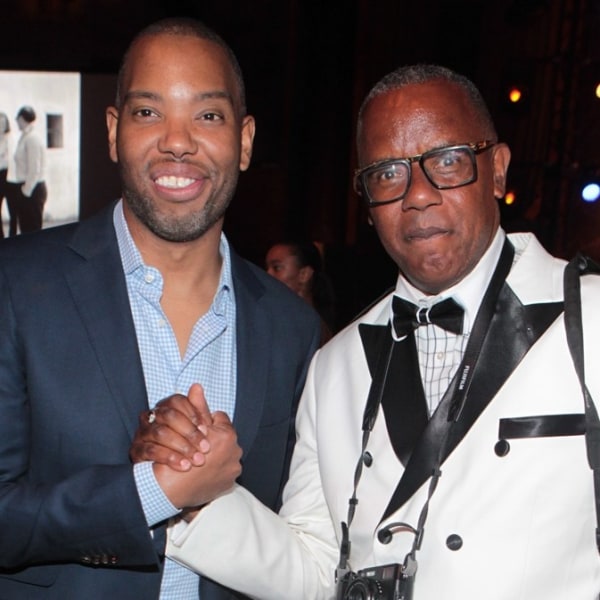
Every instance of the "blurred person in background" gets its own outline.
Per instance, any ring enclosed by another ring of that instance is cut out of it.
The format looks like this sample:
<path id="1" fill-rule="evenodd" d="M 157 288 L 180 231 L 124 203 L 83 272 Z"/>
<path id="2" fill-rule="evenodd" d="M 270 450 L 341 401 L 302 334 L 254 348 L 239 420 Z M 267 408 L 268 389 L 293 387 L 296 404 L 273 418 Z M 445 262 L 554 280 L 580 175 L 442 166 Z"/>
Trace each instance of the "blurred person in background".
<path id="1" fill-rule="evenodd" d="M 46 148 L 44 143 L 35 131 L 34 124 L 36 117 L 35 110 L 30 106 L 24 106 L 19 109 L 16 119 L 21 135 L 17 144 L 14 157 L 15 163 L 15 175 L 16 181 L 14 202 L 17 207 L 19 228 L 22 233 L 38 230 L 42 228 L 43 211 L 47 198 L 47 189 L 45 181 L 46 157 Z"/>
<path id="2" fill-rule="evenodd" d="M 0 213 L 4 198 L 7 197 L 7 179 L 9 159 L 9 153 L 8 134 L 10 131 L 9 119 L 5 113 L 0 112 Z M 4 238 L 4 231 L 0 222 L 0 238 Z"/>
<path id="3" fill-rule="evenodd" d="M 310 241 L 281 241 L 271 246 L 266 254 L 265 267 L 268 273 L 285 284 L 314 308 L 320 314 L 322 327 L 321 345 L 329 341 L 335 332 L 335 296 L 331 282 L 323 267 L 323 261 L 317 245 Z"/>

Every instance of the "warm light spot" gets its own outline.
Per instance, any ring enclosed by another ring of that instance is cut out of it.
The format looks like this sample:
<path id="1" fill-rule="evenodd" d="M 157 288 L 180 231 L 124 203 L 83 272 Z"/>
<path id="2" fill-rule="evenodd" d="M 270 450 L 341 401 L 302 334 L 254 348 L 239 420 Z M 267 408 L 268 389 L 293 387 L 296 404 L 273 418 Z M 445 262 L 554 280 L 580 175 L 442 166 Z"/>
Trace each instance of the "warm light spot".
<path id="1" fill-rule="evenodd" d="M 504 200 L 505 204 L 509 206 L 513 204 L 514 203 L 516 199 L 516 194 L 512 191 L 510 191 L 505 194 Z"/>
<path id="2" fill-rule="evenodd" d="M 509 91 L 509 99 L 512 103 L 516 103 L 520 101 L 522 96 L 522 94 L 521 90 L 515 87 L 516 88 L 511 88 Z"/>

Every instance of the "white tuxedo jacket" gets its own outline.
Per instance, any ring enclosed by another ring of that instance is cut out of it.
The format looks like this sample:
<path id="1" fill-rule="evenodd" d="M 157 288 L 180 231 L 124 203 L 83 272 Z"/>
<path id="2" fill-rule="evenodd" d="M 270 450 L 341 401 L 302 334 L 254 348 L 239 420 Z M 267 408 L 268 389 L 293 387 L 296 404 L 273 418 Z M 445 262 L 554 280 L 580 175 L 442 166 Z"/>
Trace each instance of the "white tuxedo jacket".
<path id="1" fill-rule="evenodd" d="M 587 461 L 583 428 L 583 398 L 567 345 L 562 314 L 564 261 L 551 257 L 530 233 L 509 236 L 516 249 L 516 260 L 501 291 L 468 398 L 454 435 L 453 448 L 441 464 L 441 476 L 431 500 L 420 551 L 414 590 L 414 600 L 596 600 L 600 591 L 600 558 L 595 542 L 596 523 L 592 473 Z M 361 450 L 363 412 L 371 381 L 372 363 L 389 339 L 389 294 L 322 348 L 313 359 L 297 417 L 297 443 L 281 512 L 275 516 L 239 486 L 204 508 L 189 526 L 172 530 L 167 551 L 173 558 L 226 585 L 262 600 L 314 600 L 335 598 L 334 572 L 338 560 L 342 521 L 346 523 L 357 463 Z M 426 499 L 431 472 L 417 458 L 436 442 L 431 431 L 445 419 L 443 401 L 422 435 L 406 468 L 394 452 L 381 406 L 367 448 L 372 461 L 363 467 L 357 490 L 358 503 L 350 529 L 352 570 L 391 563 L 402 563 L 414 540 L 408 528 L 394 534 L 389 544 L 381 544 L 376 533 L 387 524 L 400 521 L 415 527 Z M 600 399 L 600 276 L 588 275 L 581 278 L 587 383 L 593 398 Z M 383 517 L 394 493 L 399 503 L 390 515 Z"/>

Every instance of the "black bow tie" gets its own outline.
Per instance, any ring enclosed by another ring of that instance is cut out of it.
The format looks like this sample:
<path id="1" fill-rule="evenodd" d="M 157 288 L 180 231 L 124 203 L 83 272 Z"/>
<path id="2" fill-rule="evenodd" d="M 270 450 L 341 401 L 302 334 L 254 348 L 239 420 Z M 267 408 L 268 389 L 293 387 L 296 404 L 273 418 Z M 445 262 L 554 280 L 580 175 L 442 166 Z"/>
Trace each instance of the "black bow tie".
<path id="1" fill-rule="evenodd" d="M 463 329 L 464 309 L 452 298 L 448 298 L 435 304 L 431 308 L 420 307 L 397 296 L 394 296 L 392 306 L 394 315 L 393 320 L 393 326 L 397 337 L 402 338 L 421 325 L 432 324 L 456 334 L 461 334 Z"/>

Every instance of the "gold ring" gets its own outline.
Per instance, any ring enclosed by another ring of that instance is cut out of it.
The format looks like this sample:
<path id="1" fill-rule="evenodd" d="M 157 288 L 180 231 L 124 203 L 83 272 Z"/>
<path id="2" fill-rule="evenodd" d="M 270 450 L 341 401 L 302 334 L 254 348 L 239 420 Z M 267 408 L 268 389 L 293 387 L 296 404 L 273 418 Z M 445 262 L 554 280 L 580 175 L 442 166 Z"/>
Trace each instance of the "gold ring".
<path id="1" fill-rule="evenodd" d="M 151 410 L 149 413 L 147 420 L 149 424 L 151 424 L 155 422 L 156 418 L 156 414 L 155 410 Z"/>

